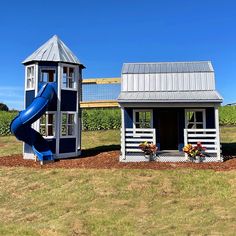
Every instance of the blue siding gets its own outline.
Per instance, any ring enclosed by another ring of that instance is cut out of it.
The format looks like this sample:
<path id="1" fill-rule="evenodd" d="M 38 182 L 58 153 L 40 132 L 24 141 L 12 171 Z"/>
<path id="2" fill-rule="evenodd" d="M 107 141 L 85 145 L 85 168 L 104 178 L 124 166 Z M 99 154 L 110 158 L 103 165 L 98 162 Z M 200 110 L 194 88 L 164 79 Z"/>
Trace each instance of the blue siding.
<path id="1" fill-rule="evenodd" d="M 64 153 L 75 152 L 76 150 L 76 138 L 61 138 L 60 140 L 60 144 L 59 151 L 60 153 Z"/>
<path id="2" fill-rule="evenodd" d="M 61 111 L 76 111 L 77 105 L 77 91 L 63 90 L 61 90 Z"/>
<path id="3" fill-rule="evenodd" d="M 31 90 L 24 92 L 26 93 L 25 96 L 26 96 L 25 99 L 26 97 L 25 101 L 26 105 L 25 103 L 26 108 L 30 105 L 35 97 L 35 90 Z"/>
<path id="4" fill-rule="evenodd" d="M 210 108 L 206 108 L 206 128 L 215 128 L 215 119 L 214 108 L 212 107 Z"/>
<path id="5" fill-rule="evenodd" d="M 185 112 L 184 108 L 179 108 L 178 113 L 178 126 L 179 124 L 178 131 L 179 131 L 178 134 L 178 150 L 181 151 L 184 146 L 184 136 L 185 120 Z"/>
<path id="6" fill-rule="evenodd" d="M 47 139 L 47 140 L 49 147 L 53 154 L 57 153 L 56 152 L 56 139 Z"/>
<path id="7" fill-rule="evenodd" d="M 125 124 L 125 128 L 133 128 L 133 109 L 131 108 L 125 108 L 124 110 Z"/>

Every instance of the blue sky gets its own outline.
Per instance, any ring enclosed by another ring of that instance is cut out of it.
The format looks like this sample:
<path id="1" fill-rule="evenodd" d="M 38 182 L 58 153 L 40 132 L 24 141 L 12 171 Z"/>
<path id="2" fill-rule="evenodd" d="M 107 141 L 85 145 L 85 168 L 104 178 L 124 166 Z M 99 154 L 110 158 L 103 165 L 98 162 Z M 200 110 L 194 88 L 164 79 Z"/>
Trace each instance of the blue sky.
<path id="1" fill-rule="evenodd" d="M 20 62 L 56 33 L 88 68 L 84 70 L 84 77 L 115 77 L 120 76 L 121 67 L 123 62 L 145 62 L 166 61 L 211 60 L 215 69 L 217 84 L 217 88 L 224 97 L 224 103 L 236 102 L 236 20 L 236 1 L 230 0 L 187 0 L 144 0 L 108 0 L 66 1 L 52 0 L 30 1 L 1 1 L 0 28 L 0 102 L 4 102 L 11 108 L 23 109 L 24 69 Z"/>

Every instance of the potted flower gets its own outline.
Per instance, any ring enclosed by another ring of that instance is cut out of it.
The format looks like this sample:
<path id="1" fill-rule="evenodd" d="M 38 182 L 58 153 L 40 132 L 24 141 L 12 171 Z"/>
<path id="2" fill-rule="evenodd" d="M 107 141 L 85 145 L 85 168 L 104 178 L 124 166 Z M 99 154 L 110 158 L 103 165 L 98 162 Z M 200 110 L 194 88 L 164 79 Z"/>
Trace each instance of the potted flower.
<path id="1" fill-rule="evenodd" d="M 147 158 L 150 160 L 148 161 L 155 160 L 156 153 L 158 148 L 157 147 L 156 145 L 152 143 L 149 143 L 146 141 L 142 143 L 141 142 L 139 146 L 142 151 L 144 152 L 145 158 Z"/>
<path id="2" fill-rule="evenodd" d="M 206 157 L 205 156 L 203 153 L 205 152 L 206 148 L 202 146 L 203 145 L 199 142 L 198 141 L 197 145 L 193 146 L 192 144 L 187 144 L 183 149 L 184 152 L 188 154 L 188 158 L 191 160 L 196 160 L 194 161 L 198 163 L 201 162 L 202 157 Z"/>

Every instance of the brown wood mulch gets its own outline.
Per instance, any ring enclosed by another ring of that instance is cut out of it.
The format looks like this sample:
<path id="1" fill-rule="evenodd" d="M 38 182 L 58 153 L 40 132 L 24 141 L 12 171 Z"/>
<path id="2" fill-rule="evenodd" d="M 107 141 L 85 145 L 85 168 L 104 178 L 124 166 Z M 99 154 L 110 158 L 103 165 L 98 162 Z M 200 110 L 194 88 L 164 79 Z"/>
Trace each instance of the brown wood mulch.
<path id="1" fill-rule="evenodd" d="M 109 151 L 105 152 L 96 153 L 93 155 L 77 158 L 72 159 L 60 160 L 50 163 L 45 164 L 41 167 L 39 163 L 32 160 L 24 160 L 22 155 L 17 155 L 2 157 L 0 157 L 0 166 L 11 167 L 27 167 L 40 169 L 41 168 L 64 168 L 71 169 L 69 168 L 104 169 L 150 169 L 164 170 L 167 169 L 190 168 L 195 169 L 211 169 L 217 171 L 225 171 L 232 170 L 236 169 L 236 158 L 231 157 L 227 157 L 227 161 L 216 163 L 202 163 L 198 164 L 194 163 L 170 163 L 150 162 L 128 163 L 123 163 L 119 162 L 120 151 Z"/>

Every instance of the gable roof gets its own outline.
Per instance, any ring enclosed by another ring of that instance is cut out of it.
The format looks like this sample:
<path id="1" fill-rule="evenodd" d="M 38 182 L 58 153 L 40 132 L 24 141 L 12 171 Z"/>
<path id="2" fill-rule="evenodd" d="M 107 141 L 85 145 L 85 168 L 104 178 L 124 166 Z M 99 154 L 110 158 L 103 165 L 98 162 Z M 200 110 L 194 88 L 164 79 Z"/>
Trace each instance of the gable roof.
<path id="1" fill-rule="evenodd" d="M 82 65 L 79 60 L 69 48 L 61 41 L 57 35 L 55 35 L 51 38 L 39 48 L 32 54 L 23 61 L 23 65 L 24 64 L 35 61 L 43 61 L 58 62 L 62 62 L 75 64 Z"/>
<path id="2" fill-rule="evenodd" d="M 122 70 L 122 74 L 129 74 L 158 73 L 176 73 L 205 72 L 212 72 L 214 71 L 212 65 L 210 61 L 197 61 L 195 62 L 166 62 L 146 63 L 124 63 L 123 66 Z"/>

